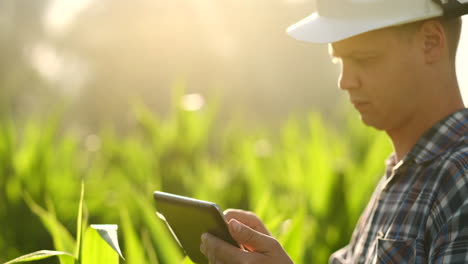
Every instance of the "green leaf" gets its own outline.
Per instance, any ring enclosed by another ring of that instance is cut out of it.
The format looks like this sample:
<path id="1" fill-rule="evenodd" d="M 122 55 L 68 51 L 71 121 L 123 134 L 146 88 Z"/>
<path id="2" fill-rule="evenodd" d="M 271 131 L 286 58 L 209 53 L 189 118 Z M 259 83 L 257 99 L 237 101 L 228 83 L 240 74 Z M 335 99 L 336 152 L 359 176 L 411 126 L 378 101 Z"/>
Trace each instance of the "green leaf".
<path id="1" fill-rule="evenodd" d="M 67 256 L 72 258 L 70 259 L 74 259 L 72 255 L 68 253 L 59 251 L 43 250 L 39 251 L 24 255 L 12 260 L 5 263 L 3 264 L 10 264 L 24 262 L 34 261 L 43 259 L 55 256 Z"/>
<path id="2" fill-rule="evenodd" d="M 306 238 L 310 233 L 310 229 L 305 224 L 305 217 L 306 219 L 305 210 L 301 207 L 293 218 L 288 220 L 283 223 L 283 231 L 284 233 L 280 235 L 279 239 L 288 253 L 295 263 L 300 263 L 305 251 L 306 243 Z"/>
<path id="3" fill-rule="evenodd" d="M 125 247 L 128 260 L 129 263 L 146 263 L 144 251 L 143 247 L 137 234 L 134 228 L 130 215 L 128 211 L 124 209 L 121 212 L 121 217 L 122 227 L 125 239 Z"/>
<path id="4" fill-rule="evenodd" d="M 160 220 L 155 214 L 155 209 L 153 204 L 142 196 L 135 193 L 133 193 L 132 199 L 136 204 L 139 212 L 141 212 L 141 217 L 143 218 L 144 224 L 147 228 L 152 237 L 155 242 L 154 251 L 157 255 L 161 263 L 176 263 L 183 258 L 182 253 L 178 245 L 175 241 L 165 225 Z M 125 235 L 126 240 L 129 235 Z"/>
<path id="5" fill-rule="evenodd" d="M 82 236 L 83 226 L 83 212 L 84 192 L 84 181 L 82 181 L 81 184 L 80 200 L 79 204 L 77 222 L 77 240 L 74 256 L 76 257 L 74 258 L 79 258 L 79 254 L 81 249 Z"/>
<path id="6" fill-rule="evenodd" d="M 68 252 L 73 252 L 75 247 L 75 242 L 73 238 L 66 228 L 60 223 L 53 212 L 49 212 L 44 209 L 37 204 L 27 193 L 25 196 L 25 200 L 28 205 L 33 212 L 38 215 L 41 221 L 46 228 L 52 236 L 54 243 L 55 249 L 59 251 Z M 60 258 L 62 264 L 74 264 L 74 261 L 71 261 L 67 258 Z"/>
<path id="7" fill-rule="evenodd" d="M 117 236 L 117 225 L 91 225 L 87 230 L 84 237 L 82 248 L 80 263 L 83 264 L 93 264 L 98 263 L 115 264 L 119 264 L 119 256 L 123 258 L 119 246 Z"/>

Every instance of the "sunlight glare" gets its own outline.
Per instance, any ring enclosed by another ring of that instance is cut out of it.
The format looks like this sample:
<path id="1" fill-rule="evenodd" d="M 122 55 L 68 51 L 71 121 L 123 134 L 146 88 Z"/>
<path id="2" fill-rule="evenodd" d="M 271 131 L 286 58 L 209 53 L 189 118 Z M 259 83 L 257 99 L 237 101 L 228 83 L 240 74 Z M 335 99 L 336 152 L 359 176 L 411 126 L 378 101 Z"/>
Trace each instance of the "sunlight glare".
<path id="1" fill-rule="evenodd" d="M 76 96 L 81 89 L 90 77 L 91 73 L 88 65 L 84 61 L 77 57 L 66 54 L 59 53 L 57 49 L 47 42 L 44 41 L 35 43 L 29 51 L 27 55 L 33 68 L 46 80 L 52 83 L 58 84 L 56 87 L 62 90 L 66 95 L 72 96 Z"/>
<path id="2" fill-rule="evenodd" d="M 457 75 L 461 92 L 466 105 L 468 102 L 468 17 L 466 14 L 463 18 L 463 25 L 461 37 L 459 45 L 459 48 L 457 56 Z"/>
<path id="3" fill-rule="evenodd" d="M 57 80 L 59 75 L 60 75 L 60 71 L 63 66 L 63 61 L 56 51 L 53 47 L 45 43 L 38 43 L 31 49 L 31 62 L 33 66 L 39 73 L 41 75 L 45 78 L 51 81 Z"/>
<path id="4" fill-rule="evenodd" d="M 188 94 L 183 97 L 182 102 L 182 108 L 188 111 L 197 111 L 201 109 L 204 106 L 205 102 L 203 96 L 195 93 L 196 94 Z"/>
<path id="5" fill-rule="evenodd" d="M 50 0 L 47 8 L 45 13 L 44 20 L 45 27 L 50 33 L 59 34 L 63 32 L 71 22 L 73 22 L 76 16 L 93 2 L 93 0 Z"/>
<path id="6" fill-rule="evenodd" d="M 287 4 L 296 5 L 300 4 L 303 4 L 307 2 L 307 0 L 282 0 Z"/>
<path id="7" fill-rule="evenodd" d="M 238 53 L 238 44 L 232 33 L 223 18 L 220 4 L 215 1 L 203 0 L 201 1 L 195 1 L 192 3 L 192 7 L 200 20 L 203 24 L 205 32 L 207 33 L 208 41 L 212 51 L 219 56 L 225 58 L 234 58 Z"/>

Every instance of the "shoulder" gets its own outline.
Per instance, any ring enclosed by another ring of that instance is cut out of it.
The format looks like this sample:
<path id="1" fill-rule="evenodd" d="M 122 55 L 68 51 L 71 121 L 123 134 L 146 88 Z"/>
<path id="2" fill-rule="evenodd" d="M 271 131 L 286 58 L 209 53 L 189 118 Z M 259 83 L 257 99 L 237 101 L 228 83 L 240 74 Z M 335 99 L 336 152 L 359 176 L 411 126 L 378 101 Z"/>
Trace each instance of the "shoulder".
<path id="1" fill-rule="evenodd" d="M 426 233 L 430 248 L 429 253 L 431 261 L 435 263 L 445 259 L 450 259 L 452 263 L 465 263 L 468 252 L 467 242 L 468 242 L 468 161 L 468 142 L 464 140 L 449 152 L 445 154 L 441 162 L 442 165 L 435 188 L 435 197 L 426 226 Z"/>
<path id="2" fill-rule="evenodd" d="M 433 193 L 433 201 L 429 220 L 432 226 L 433 232 L 438 233 L 444 224 L 448 222 L 450 219 L 459 214 L 460 210 L 467 210 L 468 192 L 468 138 L 463 138 L 436 161 L 434 161 L 434 168 L 432 177 L 433 181 L 431 182 Z"/>
<path id="3" fill-rule="evenodd" d="M 435 163 L 436 168 L 435 168 L 437 180 L 436 180 L 439 196 L 440 197 L 450 198 L 449 192 L 450 193 L 456 194 L 459 189 L 465 191 L 464 189 L 468 189 L 468 137 L 461 137 L 460 140 L 444 153 Z M 464 191 L 465 197 L 467 195 Z"/>
<path id="4" fill-rule="evenodd" d="M 441 180 L 455 180 L 451 178 L 459 176 L 467 180 L 468 166 L 468 137 L 463 137 L 451 148 L 443 155 L 441 157 L 438 163 L 438 167 L 440 167 L 440 172 Z"/>

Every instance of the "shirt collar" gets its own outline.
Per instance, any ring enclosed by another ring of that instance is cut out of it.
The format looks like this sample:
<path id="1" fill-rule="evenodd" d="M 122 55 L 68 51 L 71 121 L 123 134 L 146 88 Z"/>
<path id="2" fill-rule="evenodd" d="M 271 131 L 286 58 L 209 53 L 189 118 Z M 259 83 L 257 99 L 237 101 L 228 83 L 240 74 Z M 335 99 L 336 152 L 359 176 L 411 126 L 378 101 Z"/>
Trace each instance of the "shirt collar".
<path id="1" fill-rule="evenodd" d="M 411 160 L 413 160 L 418 164 L 434 159 L 449 149 L 458 142 L 465 139 L 465 137 L 468 131 L 468 109 L 464 109 L 453 113 L 440 121 L 426 132 L 424 134 L 417 142 L 404 159 L 404 162 Z"/>

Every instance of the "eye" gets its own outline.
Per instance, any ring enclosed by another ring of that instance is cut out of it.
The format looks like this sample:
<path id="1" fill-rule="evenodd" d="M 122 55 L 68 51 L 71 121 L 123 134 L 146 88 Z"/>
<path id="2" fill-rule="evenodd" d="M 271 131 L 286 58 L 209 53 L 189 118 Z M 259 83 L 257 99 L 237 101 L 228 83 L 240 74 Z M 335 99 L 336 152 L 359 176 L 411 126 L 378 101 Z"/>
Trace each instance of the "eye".
<path id="1" fill-rule="evenodd" d="M 377 60 L 375 57 L 353 57 L 355 58 L 350 58 L 350 63 L 351 63 L 359 67 L 367 68 L 373 66 Z"/>
<path id="2" fill-rule="evenodd" d="M 377 58 L 376 56 L 366 56 L 364 57 L 357 57 L 353 58 L 353 61 L 358 64 L 362 65 L 371 64 L 375 62 L 376 62 Z"/>

